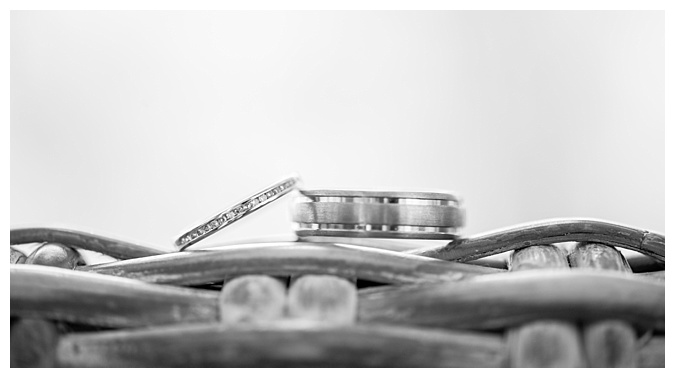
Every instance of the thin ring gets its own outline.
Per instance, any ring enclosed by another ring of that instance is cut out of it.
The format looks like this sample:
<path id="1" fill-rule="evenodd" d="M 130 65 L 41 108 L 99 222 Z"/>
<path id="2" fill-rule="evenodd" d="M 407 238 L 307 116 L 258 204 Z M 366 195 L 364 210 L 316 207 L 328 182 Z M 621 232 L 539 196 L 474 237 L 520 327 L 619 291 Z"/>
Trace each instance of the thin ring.
<path id="1" fill-rule="evenodd" d="M 241 201 L 203 222 L 180 236 L 174 243 L 178 249 L 180 251 L 212 235 L 242 218 L 273 202 L 292 191 L 301 180 L 298 176 L 292 175 Z"/>
<path id="2" fill-rule="evenodd" d="M 462 206 L 461 198 L 449 192 L 412 192 L 329 190 L 301 190 L 293 209 L 293 217 L 296 235 L 303 237 L 310 236 L 327 237 L 331 236 L 373 238 L 434 239 L 456 239 L 458 234 L 457 228 L 464 226 L 465 211 Z"/>

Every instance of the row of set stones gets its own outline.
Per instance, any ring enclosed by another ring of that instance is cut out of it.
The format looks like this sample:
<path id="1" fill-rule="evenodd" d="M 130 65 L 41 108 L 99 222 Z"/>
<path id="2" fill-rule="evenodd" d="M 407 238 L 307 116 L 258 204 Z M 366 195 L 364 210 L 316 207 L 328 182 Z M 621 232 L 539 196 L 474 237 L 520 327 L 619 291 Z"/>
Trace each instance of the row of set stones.
<path id="1" fill-rule="evenodd" d="M 265 201 L 289 189 L 295 184 L 295 180 L 291 179 L 251 199 L 247 200 L 225 212 L 220 214 L 212 219 L 208 221 L 189 233 L 184 235 L 181 239 L 181 244 L 185 244 L 203 235 L 216 230 L 226 223 L 242 216 L 248 211 L 252 210 Z"/>

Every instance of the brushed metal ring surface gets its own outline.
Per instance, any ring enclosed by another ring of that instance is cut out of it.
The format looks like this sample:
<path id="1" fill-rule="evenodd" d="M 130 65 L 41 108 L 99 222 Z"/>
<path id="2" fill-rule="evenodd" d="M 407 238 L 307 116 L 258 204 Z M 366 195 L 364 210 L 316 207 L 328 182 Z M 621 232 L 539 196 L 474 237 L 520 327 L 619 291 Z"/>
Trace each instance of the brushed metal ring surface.
<path id="1" fill-rule="evenodd" d="M 416 205 L 381 203 L 338 203 L 315 202 L 311 203 L 296 203 L 292 220 L 299 223 L 316 223 L 320 224 L 333 223 L 371 225 L 391 225 L 427 227 L 450 227 L 454 228 L 463 226 L 464 220 L 464 211 L 461 207 L 446 205 Z"/>
<path id="2" fill-rule="evenodd" d="M 252 213 L 273 202 L 292 191 L 301 180 L 298 176 L 292 175 L 239 202 L 187 231 L 177 238 L 174 244 L 181 251 L 190 246 L 212 235 L 242 218 Z"/>
<path id="3" fill-rule="evenodd" d="M 430 239 L 456 239 L 458 229 L 464 225 L 465 212 L 461 205 L 461 198 L 451 193 L 413 192 L 326 190 L 301 190 L 293 208 L 292 219 L 296 227 L 295 233 L 299 236 L 328 236 L 379 238 Z"/>

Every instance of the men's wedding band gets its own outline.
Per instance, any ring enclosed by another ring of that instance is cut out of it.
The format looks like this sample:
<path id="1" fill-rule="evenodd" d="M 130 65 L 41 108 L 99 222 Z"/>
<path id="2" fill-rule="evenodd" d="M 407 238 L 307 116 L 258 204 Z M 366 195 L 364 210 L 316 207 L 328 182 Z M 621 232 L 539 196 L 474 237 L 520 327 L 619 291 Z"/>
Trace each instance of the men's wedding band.
<path id="1" fill-rule="evenodd" d="M 301 237 L 314 236 L 362 237 L 367 238 L 442 239 L 455 239 L 458 235 L 458 229 L 464 225 L 465 213 L 460 198 L 452 193 L 424 192 L 397 192 L 334 190 L 301 190 L 294 204 L 292 217 L 296 227 L 296 234 Z"/>
<path id="2" fill-rule="evenodd" d="M 174 242 L 180 251 L 212 235 L 235 222 L 271 203 L 292 191 L 300 181 L 299 176 L 292 176 L 282 180 L 267 188 L 239 202 L 214 216 L 183 234 Z"/>

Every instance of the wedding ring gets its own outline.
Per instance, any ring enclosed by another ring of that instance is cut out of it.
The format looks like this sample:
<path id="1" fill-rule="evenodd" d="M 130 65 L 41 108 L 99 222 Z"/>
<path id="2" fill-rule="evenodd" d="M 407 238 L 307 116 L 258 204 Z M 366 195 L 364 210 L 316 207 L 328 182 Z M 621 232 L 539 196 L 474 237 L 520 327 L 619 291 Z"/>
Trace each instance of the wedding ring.
<path id="1" fill-rule="evenodd" d="M 253 195 L 210 218 L 206 221 L 191 229 L 187 232 L 181 235 L 175 242 L 176 247 L 181 251 L 190 246 L 212 235 L 242 218 L 273 202 L 292 191 L 300 181 L 299 177 L 295 176 L 290 176 L 259 192 Z"/>
<path id="2" fill-rule="evenodd" d="M 295 232 L 299 237 L 316 236 L 327 236 L 377 238 L 432 239 L 455 239 L 458 235 L 458 229 L 464 225 L 465 213 L 459 197 L 451 193 L 362 191 L 342 190 L 301 190 L 294 204 L 292 218 L 296 227 Z"/>

